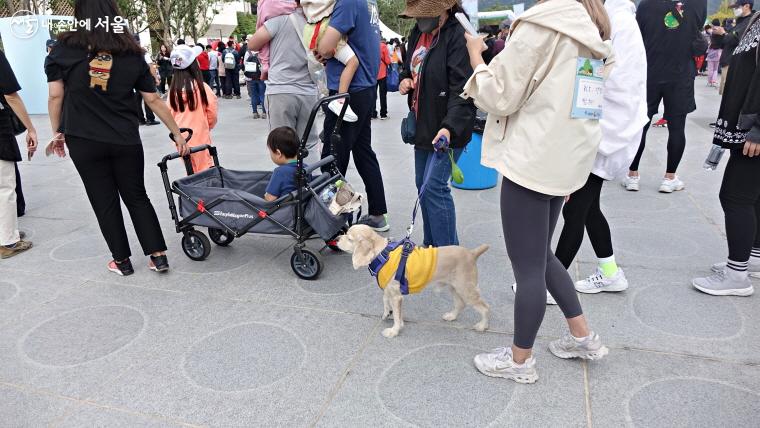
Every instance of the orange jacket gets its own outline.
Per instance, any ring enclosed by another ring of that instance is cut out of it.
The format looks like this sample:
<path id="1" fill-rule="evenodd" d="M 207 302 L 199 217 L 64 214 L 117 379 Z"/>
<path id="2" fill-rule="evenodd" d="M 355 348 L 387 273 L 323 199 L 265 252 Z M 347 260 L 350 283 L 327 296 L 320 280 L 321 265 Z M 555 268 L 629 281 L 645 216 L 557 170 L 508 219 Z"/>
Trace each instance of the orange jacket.
<path id="1" fill-rule="evenodd" d="M 377 78 L 378 80 L 383 79 L 387 77 L 387 67 L 391 64 L 391 60 L 388 49 L 386 44 L 381 41 L 380 44 L 380 64 Z"/>
<path id="2" fill-rule="evenodd" d="M 214 93 L 208 85 L 204 83 L 203 88 L 205 91 L 208 101 L 208 105 L 204 108 L 200 98 L 200 93 L 197 87 L 194 91 L 196 100 L 196 110 L 190 111 L 186 103 L 184 112 L 175 111 L 171 109 L 170 100 L 166 101 L 174 118 L 180 128 L 189 128 L 193 129 L 193 136 L 187 145 L 194 147 L 206 144 L 212 145 L 210 134 L 211 129 L 213 129 L 217 121 L 217 99 Z M 213 166 L 213 160 L 208 151 L 203 151 L 191 155 L 191 160 L 193 167 L 195 173 L 200 172 Z"/>

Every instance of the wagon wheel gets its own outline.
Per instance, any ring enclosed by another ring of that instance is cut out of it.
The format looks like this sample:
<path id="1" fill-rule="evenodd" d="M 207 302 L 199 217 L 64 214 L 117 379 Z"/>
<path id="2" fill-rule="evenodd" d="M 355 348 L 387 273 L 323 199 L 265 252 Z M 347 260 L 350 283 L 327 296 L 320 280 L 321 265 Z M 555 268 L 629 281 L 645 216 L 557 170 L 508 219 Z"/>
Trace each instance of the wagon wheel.
<path id="1" fill-rule="evenodd" d="M 229 232 L 225 230 L 213 228 L 208 229 L 209 236 L 212 242 L 219 246 L 225 247 L 230 245 L 234 240 L 235 236 Z"/>
<path id="2" fill-rule="evenodd" d="M 208 238 L 202 232 L 195 230 L 190 230 L 183 235 L 182 242 L 182 248 L 184 252 L 191 260 L 198 261 L 203 261 L 208 257 L 211 251 L 211 245 Z"/>
<path id="3" fill-rule="evenodd" d="M 290 261 L 293 272 L 300 278 L 306 280 L 315 280 L 320 274 L 323 268 L 323 264 L 321 258 L 318 253 L 303 247 L 300 252 L 294 251 Z"/>

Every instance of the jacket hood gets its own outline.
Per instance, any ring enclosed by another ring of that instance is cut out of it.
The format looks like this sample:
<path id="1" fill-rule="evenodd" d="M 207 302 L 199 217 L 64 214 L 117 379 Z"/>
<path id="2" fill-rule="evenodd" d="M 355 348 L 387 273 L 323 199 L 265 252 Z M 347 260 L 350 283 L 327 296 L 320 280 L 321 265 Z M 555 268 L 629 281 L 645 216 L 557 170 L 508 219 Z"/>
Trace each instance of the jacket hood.
<path id="1" fill-rule="evenodd" d="M 521 22 L 527 22 L 550 29 L 565 35 L 575 40 L 592 51 L 595 57 L 599 59 L 608 57 L 612 53 L 611 43 L 602 41 L 596 28 L 583 5 L 575 0 L 545 0 L 529 9 L 518 19 L 516 26 Z"/>

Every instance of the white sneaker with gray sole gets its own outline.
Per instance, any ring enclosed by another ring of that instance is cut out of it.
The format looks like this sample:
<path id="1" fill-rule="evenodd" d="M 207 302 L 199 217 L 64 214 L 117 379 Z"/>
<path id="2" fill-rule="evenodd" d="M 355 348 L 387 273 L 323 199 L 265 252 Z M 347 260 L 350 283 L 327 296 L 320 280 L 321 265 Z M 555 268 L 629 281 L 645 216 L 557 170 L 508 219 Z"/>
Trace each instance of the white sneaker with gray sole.
<path id="1" fill-rule="evenodd" d="M 569 334 L 557 340 L 553 341 L 549 344 L 549 349 L 551 353 L 560 358 L 567 359 L 578 358 L 590 360 L 597 360 L 602 358 L 609 353 L 608 348 L 602 344 L 599 335 L 592 332 L 590 335 L 584 338 L 578 339 Z"/>
<path id="2" fill-rule="evenodd" d="M 512 380 L 518 383 L 528 384 L 535 383 L 538 379 L 538 375 L 534 365 L 536 365 L 535 358 L 531 356 L 522 364 L 515 363 L 512 357 L 512 351 L 509 346 L 504 348 L 497 348 L 487 353 L 478 354 L 474 358 L 475 367 L 483 374 L 490 377 L 498 377 Z"/>

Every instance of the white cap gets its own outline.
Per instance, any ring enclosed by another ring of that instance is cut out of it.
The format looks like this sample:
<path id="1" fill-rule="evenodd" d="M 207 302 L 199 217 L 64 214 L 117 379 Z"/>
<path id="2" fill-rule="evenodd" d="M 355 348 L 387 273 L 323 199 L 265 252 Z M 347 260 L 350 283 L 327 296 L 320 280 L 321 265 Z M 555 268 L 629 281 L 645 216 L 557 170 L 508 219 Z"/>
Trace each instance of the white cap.
<path id="1" fill-rule="evenodd" d="M 185 69 L 189 67 L 203 51 L 202 47 L 196 46 L 180 45 L 171 50 L 170 61 L 174 69 Z"/>

